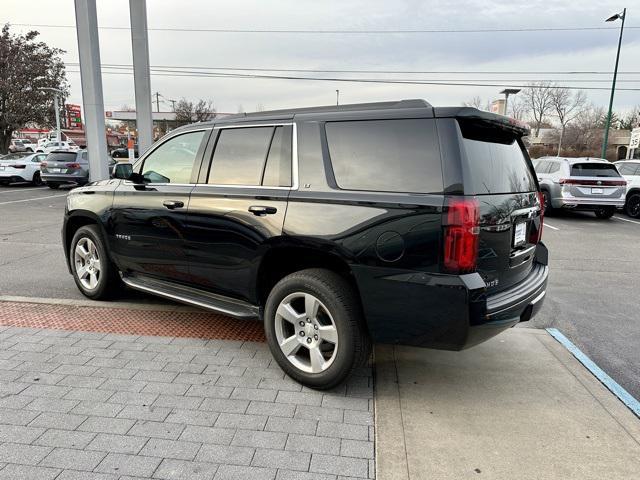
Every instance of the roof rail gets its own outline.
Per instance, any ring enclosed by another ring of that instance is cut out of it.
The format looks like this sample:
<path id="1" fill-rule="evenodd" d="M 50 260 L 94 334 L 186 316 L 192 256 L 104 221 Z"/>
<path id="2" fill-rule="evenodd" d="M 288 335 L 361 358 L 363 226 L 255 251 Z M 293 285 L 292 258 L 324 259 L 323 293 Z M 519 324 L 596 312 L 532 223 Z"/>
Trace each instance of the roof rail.
<path id="1" fill-rule="evenodd" d="M 318 113 L 348 111 L 377 110 L 407 108 L 428 108 L 432 106 L 426 101 L 422 99 L 409 99 L 397 101 L 336 105 L 312 107 L 263 111 L 258 112 L 244 113 L 222 117 L 217 121 L 237 120 L 243 118 L 252 118 L 277 115 L 291 115 L 313 113 Z"/>

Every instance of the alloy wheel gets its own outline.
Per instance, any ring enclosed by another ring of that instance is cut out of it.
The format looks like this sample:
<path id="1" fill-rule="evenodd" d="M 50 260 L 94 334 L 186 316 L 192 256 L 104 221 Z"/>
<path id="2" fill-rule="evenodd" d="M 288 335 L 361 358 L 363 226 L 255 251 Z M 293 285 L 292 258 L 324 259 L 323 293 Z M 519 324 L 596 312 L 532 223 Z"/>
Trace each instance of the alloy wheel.
<path id="1" fill-rule="evenodd" d="M 628 215 L 634 218 L 640 218 L 640 195 L 635 195 L 631 196 L 627 202 L 626 208 Z"/>
<path id="2" fill-rule="evenodd" d="M 283 354 L 292 365 L 307 373 L 320 373 L 326 371 L 335 360 L 339 345 L 337 328 L 332 315 L 323 303 L 311 293 L 296 292 L 287 296 L 280 302 L 275 315 L 275 333 L 278 344 Z"/>
<path id="3" fill-rule="evenodd" d="M 76 275 L 83 287 L 89 290 L 95 289 L 98 285 L 101 272 L 101 263 L 97 248 L 94 242 L 89 237 L 83 237 L 78 241 L 74 250 L 74 260 Z"/>

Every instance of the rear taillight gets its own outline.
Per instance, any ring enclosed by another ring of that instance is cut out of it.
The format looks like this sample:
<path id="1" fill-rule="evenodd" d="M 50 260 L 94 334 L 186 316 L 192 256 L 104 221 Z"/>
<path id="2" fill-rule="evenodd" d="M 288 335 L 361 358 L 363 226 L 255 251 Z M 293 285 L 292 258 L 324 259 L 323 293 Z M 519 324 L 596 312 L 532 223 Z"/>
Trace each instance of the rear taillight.
<path id="1" fill-rule="evenodd" d="M 25 169 L 26 167 L 26 165 L 22 164 L 15 164 L 11 166 L 15 169 Z"/>
<path id="2" fill-rule="evenodd" d="M 443 264 L 446 271 L 453 273 L 467 273 L 475 270 L 477 265 L 479 237 L 479 206 L 478 199 L 452 198 L 448 201 L 446 216 L 446 223 L 444 227 L 444 259 Z"/>
<path id="3" fill-rule="evenodd" d="M 540 209 L 539 221 L 539 225 L 537 229 L 532 229 L 530 236 L 529 243 L 533 244 L 537 244 L 541 241 L 543 229 L 544 217 L 545 202 L 543 193 L 541 191 L 537 191 L 537 196 Z"/>
<path id="4" fill-rule="evenodd" d="M 594 186 L 627 186 L 627 181 L 623 179 L 621 180 L 586 180 L 570 178 L 568 179 L 561 179 L 557 182 L 562 185 L 571 185 Z"/>
<path id="5" fill-rule="evenodd" d="M 66 166 L 67 168 L 74 169 L 79 169 L 81 164 L 73 162 L 75 163 L 67 163 Z"/>
<path id="6" fill-rule="evenodd" d="M 46 168 L 47 166 L 47 162 L 44 162 L 44 161 L 40 163 L 40 167 L 42 168 Z"/>

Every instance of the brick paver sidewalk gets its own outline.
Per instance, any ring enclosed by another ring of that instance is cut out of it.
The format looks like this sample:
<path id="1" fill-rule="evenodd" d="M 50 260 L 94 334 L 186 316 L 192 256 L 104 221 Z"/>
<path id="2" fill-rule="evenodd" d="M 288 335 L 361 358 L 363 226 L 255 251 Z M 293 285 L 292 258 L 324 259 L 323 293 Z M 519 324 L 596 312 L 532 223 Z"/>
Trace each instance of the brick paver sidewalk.
<path id="1" fill-rule="evenodd" d="M 121 334 L 0 326 L 0 479 L 115 480 L 138 479 L 313 479 L 374 478 L 373 388 L 370 369 L 363 369 L 337 390 L 323 393 L 307 389 L 287 378 L 274 362 L 265 344 L 256 342 Z"/>

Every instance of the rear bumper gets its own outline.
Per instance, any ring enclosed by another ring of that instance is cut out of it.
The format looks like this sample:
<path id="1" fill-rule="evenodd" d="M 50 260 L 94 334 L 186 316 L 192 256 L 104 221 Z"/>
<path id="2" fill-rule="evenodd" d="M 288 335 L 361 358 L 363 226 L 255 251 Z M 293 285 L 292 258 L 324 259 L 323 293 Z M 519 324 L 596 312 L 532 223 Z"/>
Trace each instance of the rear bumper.
<path id="1" fill-rule="evenodd" d="M 41 173 L 41 179 L 45 182 L 63 183 L 82 184 L 88 183 L 88 176 L 83 176 L 67 175 L 69 174 L 63 175 L 49 174 Z"/>
<path id="2" fill-rule="evenodd" d="M 582 210 L 591 210 L 603 207 L 610 206 L 622 208 L 625 203 L 625 196 L 612 198 L 582 197 L 565 196 L 552 199 L 552 206 L 555 208 L 560 208 Z"/>
<path id="3" fill-rule="evenodd" d="M 372 267 L 352 267 L 357 281 L 370 334 L 375 342 L 452 350 L 459 350 L 473 346 L 490 338 L 522 321 L 528 321 L 536 315 L 544 302 L 548 277 L 547 250 L 543 244 L 538 244 L 534 266 L 528 276 L 518 284 L 504 291 L 491 295 L 486 295 L 486 284 L 478 273 L 463 275 L 447 275 L 408 271 L 393 273 Z"/>

